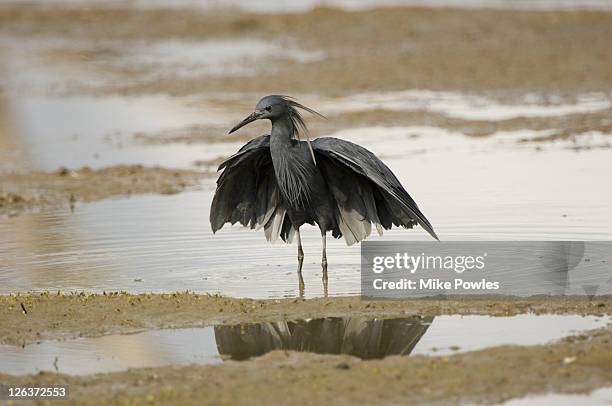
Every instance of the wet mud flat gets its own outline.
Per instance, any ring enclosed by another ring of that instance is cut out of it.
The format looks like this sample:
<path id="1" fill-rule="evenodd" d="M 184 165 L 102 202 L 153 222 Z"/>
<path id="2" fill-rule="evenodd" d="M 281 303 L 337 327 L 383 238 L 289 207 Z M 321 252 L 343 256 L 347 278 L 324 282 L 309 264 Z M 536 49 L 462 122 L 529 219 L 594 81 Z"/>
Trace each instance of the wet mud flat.
<path id="1" fill-rule="evenodd" d="M 612 337 L 609 331 L 597 331 L 589 335 L 568 339 L 548 346 L 520 347 L 507 346 L 445 357 L 389 357 L 382 360 L 361 361 L 353 357 L 277 351 L 246 362 L 228 361 L 220 365 L 134 369 L 125 372 L 78 377 L 49 373 L 41 373 L 35 376 L 15 377 L 0 374 L 1 381 L 12 384 L 70 384 L 71 404 L 236 404 L 248 399 L 251 404 L 343 404 L 442 403 L 469 402 L 491 404 L 513 398 L 550 392 L 588 393 L 593 389 L 612 385 L 612 372 L 609 367 L 612 357 L 611 343 Z"/>
<path id="2" fill-rule="evenodd" d="M 56 207 L 69 206 L 73 207 L 79 202 L 90 202 L 113 197 L 128 197 L 133 194 L 176 194 L 188 188 L 196 188 L 201 180 L 206 174 L 200 171 L 171 169 L 156 167 L 145 167 L 141 165 L 119 165 L 96 170 L 86 167 L 76 170 L 61 168 L 55 172 L 42 172 L 38 171 L 0 173 L 0 216 L 13 216 L 25 211 L 42 210 Z"/>
<path id="3" fill-rule="evenodd" d="M 609 91 L 612 78 L 609 67 L 612 61 L 612 52 L 608 46 L 612 37 L 612 13 L 592 11 L 543 11 L 472 9 L 385 8 L 350 11 L 329 7 L 319 7 L 307 12 L 272 14 L 216 10 L 109 7 L 39 7 L 19 5 L 6 5 L 0 9 L 0 33 L 9 36 L 76 38 L 89 44 L 78 51 L 59 45 L 47 57 L 70 64 L 79 63 L 100 75 L 110 75 L 109 85 L 93 86 L 86 82 L 71 85 L 71 90 L 101 93 L 141 94 L 161 92 L 180 95 L 203 92 L 310 93 L 347 94 L 371 90 L 384 91 L 412 88 L 440 90 L 521 92 L 540 91 L 571 95 L 578 91 Z M 120 42 L 169 40 L 194 43 L 217 39 L 234 39 L 240 37 L 278 43 L 285 47 L 297 45 L 309 53 L 293 58 L 278 54 L 263 65 L 265 69 L 254 72 L 218 72 L 214 75 L 184 76 L 178 69 L 150 75 L 151 64 L 134 61 L 126 66 L 113 64 L 113 58 L 125 51 L 115 45 Z"/>
<path id="4" fill-rule="evenodd" d="M 387 317 L 413 315 L 432 316 L 447 314 L 506 316 L 526 313 L 545 314 L 612 315 L 612 297 L 600 296 L 591 301 L 580 298 L 547 297 L 524 299 L 479 298 L 454 300 L 367 301 L 356 297 L 269 300 L 235 299 L 212 295 L 199 295 L 188 293 L 135 295 L 124 293 L 92 294 L 65 294 L 60 292 L 29 295 L 0 296 L 0 344 L 23 345 L 41 340 L 97 336 L 112 333 L 125 333 L 154 328 L 171 328 L 204 326 L 219 323 L 236 323 L 299 319 L 339 316 L 360 316 Z"/>
<path id="5" fill-rule="evenodd" d="M 71 388 L 71 402 L 80 404 L 125 403 L 206 404 L 235 403 L 248 398 L 254 403 L 343 404 L 460 402 L 499 403 L 509 399 L 550 392 L 587 394 L 593 390 L 612 386 L 612 329 L 604 324 L 593 330 L 577 332 L 543 345 L 503 345 L 463 352 L 458 347 L 433 357 L 431 352 L 401 356 L 403 350 L 410 352 L 421 337 L 428 337 L 427 327 L 440 314 L 491 315 L 504 319 L 517 314 L 537 314 L 578 315 L 605 319 L 612 314 L 612 297 L 595 297 L 592 301 L 576 298 L 495 299 L 491 298 L 373 302 L 356 298 L 268 300 L 235 299 L 187 294 L 148 295 L 109 294 L 105 295 L 64 295 L 1 296 L 1 343 L 15 345 L 81 336 L 96 336 L 158 328 L 215 325 L 218 351 L 234 355 L 207 365 L 169 365 L 79 376 L 62 374 L 61 365 L 58 373 L 42 372 L 32 375 L 11 375 L 0 372 L 1 382 L 19 384 L 68 384 Z M 381 359 L 366 341 L 336 355 L 329 349 L 322 354 L 308 352 L 313 338 L 347 336 L 343 330 L 331 331 L 360 318 L 381 319 L 381 335 L 389 337 L 393 329 L 402 331 L 412 342 L 404 342 L 402 352 L 392 350 L 393 340 L 386 339 L 387 357 Z M 316 334 L 296 343 L 283 346 L 261 344 L 277 334 L 303 338 L 305 329 L 318 323 Z M 282 325 L 290 327 L 290 334 L 277 329 Z M 303 322 L 281 323 L 277 320 L 303 320 Z M 269 347 L 272 352 L 258 351 L 261 345 Z M 321 330 L 320 319 L 329 327 Z M 410 326 L 404 320 L 419 320 Z M 264 330 L 266 326 L 277 326 L 272 330 Z"/>

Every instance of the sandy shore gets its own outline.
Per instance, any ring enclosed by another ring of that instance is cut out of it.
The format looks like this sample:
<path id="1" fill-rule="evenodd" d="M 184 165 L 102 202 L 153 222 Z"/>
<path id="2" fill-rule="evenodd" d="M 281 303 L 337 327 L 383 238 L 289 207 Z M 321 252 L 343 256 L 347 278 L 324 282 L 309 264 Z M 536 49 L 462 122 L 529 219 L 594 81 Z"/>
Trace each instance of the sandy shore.
<path id="1" fill-rule="evenodd" d="M 378 404 L 442 404 L 468 402 L 491 404 L 513 398 L 553 391 L 564 393 L 587 393 L 594 389 L 612 384 L 612 333 L 600 330 L 587 335 L 567 339 L 551 345 L 530 347 L 500 347 L 446 357 L 389 357 L 383 360 L 361 361 L 352 357 L 276 351 L 247 362 L 228 361 L 218 366 L 165 367 L 131 370 L 126 372 L 80 377 L 43 373 L 27 377 L 13 377 L 0 374 L 0 380 L 12 384 L 34 384 L 38 385 L 65 384 L 70 385 L 71 397 L 70 404 L 204 404 L 208 405 L 231 404 L 281 404 L 304 405 L 337 404 L 345 405 Z"/>
<path id="2" fill-rule="evenodd" d="M 78 377 L 47 373 L 21 377 L 0 374 L 0 381 L 12 384 L 68 384 L 71 389 L 71 404 L 225 404 L 247 403 L 311 405 L 324 403 L 345 404 L 372 404 L 474 402 L 490 404 L 517 397 L 550 392 L 583 393 L 612 384 L 612 330 L 604 329 L 569 337 L 550 345 L 525 347 L 506 346 L 442 357 L 410 356 L 363 361 L 349 356 L 276 351 L 250 361 L 225 361 L 221 365 L 147 368 L 115 373 Z M 572 298 L 504 300 L 433 300 L 370 302 L 354 298 L 302 300 L 243 300 L 187 294 L 163 295 L 46 295 L 0 296 L 0 343 L 21 344 L 36 340 L 98 335 L 113 332 L 127 332 L 145 328 L 190 326 L 214 323 L 287 319 L 315 316 L 366 315 L 379 317 L 403 315 L 474 314 L 507 315 L 521 313 L 612 314 L 612 299 L 608 297 L 588 301 Z"/>
<path id="3" fill-rule="evenodd" d="M 501 316 L 529 313 L 541 314 L 546 313 L 589 315 L 612 314 L 612 297 L 598 297 L 591 301 L 581 298 L 548 297 L 524 299 L 494 299 L 489 298 L 452 300 L 365 301 L 357 297 L 338 298 L 267 300 L 237 299 L 205 295 L 196 295 L 187 293 L 134 295 L 117 293 L 103 295 L 85 294 L 64 294 L 60 292 L 35 295 L 0 296 L 0 343 L 20 345 L 41 340 L 71 338 L 82 336 L 97 336 L 110 333 L 131 332 L 153 328 L 171 328 L 209 325 L 217 323 L 233 323 L 284 320 L 315 317 L 348 316 L 362 316 L 387 317 L 413 315 L 432 316 L 444 314 L 482 314 Z M 27 313 L 22 312 L 22 303 Z"/>

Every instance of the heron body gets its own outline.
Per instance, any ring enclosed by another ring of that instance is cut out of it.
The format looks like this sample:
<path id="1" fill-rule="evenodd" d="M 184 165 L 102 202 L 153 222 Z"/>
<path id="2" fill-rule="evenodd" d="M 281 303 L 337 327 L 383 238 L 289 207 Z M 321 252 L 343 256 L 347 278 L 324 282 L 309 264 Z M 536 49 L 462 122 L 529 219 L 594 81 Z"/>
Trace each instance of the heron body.
<path id="1" fill-rule="evenodd" d="M 283 206 L 287 216 L 292 229 L 299 230 L 299 227 L 306 223 L 310 224 L 317 223 L 322 233 L 337 229 L 337 223 L 334 216 L 334 203 L 327 184 L 322 173 L 313 160 L 306 142 L 291 138 L 289 128 L 293 124 L 288 120 L 274 123 L 270 137 L 270 152 L 276 180 L 283 202 Z"/>
<path id="2" fill-rule="evenodd" d="M 300 133 L 309 134 L 298 109 L 318 114 L 285 96 L 272 95 L 261 99 L 253 113 L 232 129 L 230 133 L 256 119 L 269 119 L 272 124 L 271 133 L 252 140 L 220 165 L 219 170 L 223 170 L 217 182 L 217 189 L 211 206 L 210 221 L 214 233 L 226 223 L 238 223 L 251 228 L 264 228 L 266 238 L 271 242 L 279 238 L 289 243 L 297 236 L 298 244 L 298 272 L 301 292 L 304 288 L 301 273 L 303 253 L 299 231 L 303 224 L 316 224 L 321 232 L 323 243 L 323 282 L 327 291 L 326 233 L 331 232 L 335 238 L 343 237 L 349 246 L 363 240 L 371 234 L 373 224 L 379 234 L 395 225 L 410 228 L 420 224 L 432 237 L 437 238 L 432 226 L 389 168 L 370 151 L 354 143 L 331 137 L 322 137 L 311 142 L 298 140 Z"/>

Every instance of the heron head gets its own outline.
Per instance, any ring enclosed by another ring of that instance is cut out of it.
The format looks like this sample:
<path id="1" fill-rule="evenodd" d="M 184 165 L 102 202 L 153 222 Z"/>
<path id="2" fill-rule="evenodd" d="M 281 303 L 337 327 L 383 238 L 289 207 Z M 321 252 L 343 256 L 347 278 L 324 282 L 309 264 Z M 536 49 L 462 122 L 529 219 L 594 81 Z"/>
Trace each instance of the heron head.
<path id="1" fill-rule="evenodd" d="M 307 129 L 304 120 L 297 109 L 301 109 L 322 117 L 319 113 L 298 103 L 291 97 L 279 95 L 270 95 L 262 98 L 255 107 L 255 111 L 235 126 L 229 132 L 230 134 L 244 126 L 256 120 L 263 119 L 268 119 L 272 121 L 285 116 L 290 118 L 294 126 L 294 131 L 296 135 L 300 130 L 306 133 Z"/>
<path id="2" fill-rule="evenodd" d="M 289 96 L 271 95 L 263 98 L 256 105 L 255 111 L 230 130 L 230 134 L 249 123 L 259 119 L 268 119 L 274 123 L 275 120 L 285 117 L 289 119 L 291 124 L 290 129 L 292 137 L 299 137 L 301 131 L 306 136 L 307 142 L 314 164 L 316 165 L 316 160 L 313 148 L 310 141 L 306 125 L 298 109 L 304 110 L 310 113 L 324 118 L 322 115 L 311 109 L 302 105 Z"/>

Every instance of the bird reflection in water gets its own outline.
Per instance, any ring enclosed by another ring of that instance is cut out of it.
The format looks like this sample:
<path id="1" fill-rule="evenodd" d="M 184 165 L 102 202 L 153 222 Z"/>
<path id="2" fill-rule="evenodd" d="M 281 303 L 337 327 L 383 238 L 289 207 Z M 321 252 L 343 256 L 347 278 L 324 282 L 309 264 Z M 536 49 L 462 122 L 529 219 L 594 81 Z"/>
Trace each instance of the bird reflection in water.
<path id="1" fill-rule="evenodd" d="M 346 354 L 359 357 L 363 359 L 382 358 L 389 355 L 408 355 L 413 349 L 432 323 L 433 317 L 412 316 L 404 318 L 378 319 L 351 317 L 345 318 L 335 317 L 293 321 L 271 322 L 214 327 L 217 346 L 221 356 L 235 360 L 242 360 L 261 355 L 274 350 L 289 350 L 327 354 Z"/>

